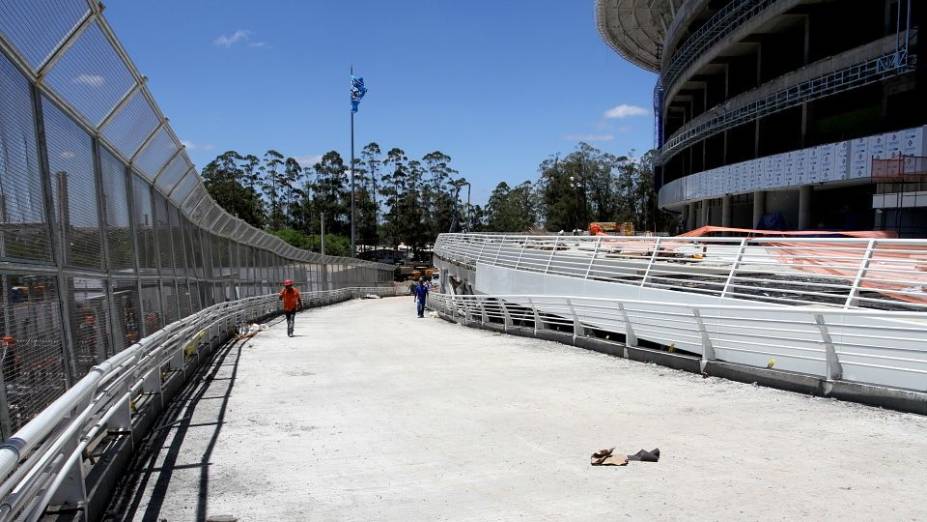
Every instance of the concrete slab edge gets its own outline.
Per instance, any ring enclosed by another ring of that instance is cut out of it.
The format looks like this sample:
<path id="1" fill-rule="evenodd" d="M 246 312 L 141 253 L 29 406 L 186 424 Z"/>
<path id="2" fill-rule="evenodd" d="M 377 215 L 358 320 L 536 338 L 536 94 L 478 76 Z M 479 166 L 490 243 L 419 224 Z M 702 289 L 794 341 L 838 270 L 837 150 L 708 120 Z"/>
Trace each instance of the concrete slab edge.
<path id="1" fill-rule="evenodd" d="M 830 381 L 818 376 L 776 369 L 754 367 L 720 361 L 707 361 L 703 363 L 699 357 L 640 347 L 636 347 L 592 337 L 576 336 L 569 332 L 546 329 L 535 329 L 524 327 L 504 327 L 500 324 L 489 324 L 453 317 L 443 312 L 437 312 L 438 317 L 446 321 L 470 327 L 521 336 L 549 340 L 640 362 L 652 363 L 709 377 L 717 377 L 739 382 L 758 385 L 815 396 L 828 397 L 898 411 L 927 415 L 927 393 L 862 383 L 843 381 Z"/>

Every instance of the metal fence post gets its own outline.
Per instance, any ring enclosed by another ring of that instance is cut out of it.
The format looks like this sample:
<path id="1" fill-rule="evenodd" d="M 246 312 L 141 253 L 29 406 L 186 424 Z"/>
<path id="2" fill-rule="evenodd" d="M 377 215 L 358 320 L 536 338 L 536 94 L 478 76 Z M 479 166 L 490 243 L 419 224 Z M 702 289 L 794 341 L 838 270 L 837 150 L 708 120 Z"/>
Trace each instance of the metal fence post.
<path id="1" fill-rule="evenodd" d="M 819 313 L 814 315 L 815 322 L 819 329 L 825 350 L 825 361 L 826 365 L 825 376 L 828 381 L 838 380 L 842 378 L 842 366 L 839 361 L 834 345 L 825 321 L 823 315 Z"/>
<path id="2" fill-rule="evenodd" d="M 654 246 L 653 251 L 650 258 L 641 282 L 640 286 L 643 287 L 645 286 L 647 278 L 649 275 L 655 262 L 655 259 L 658 253 L 661 240 L 661 238 L 657 236 Z"/>
<path id="3" fill-rule="evenodd" d="M 509 328 L 513 326 L 513 322 L 505 301 L 499 300 L 500 305 L 502 310 L 503 318 L 503 327 L 505 332 L 508 332 Z"/>
<path id="4" fill-rule="evenodd" d="M 585 335 L 585 330 L 581 323 L 577 314 L 574 306 L 571 299 L 567 297 L 566 302 L 570 310 L 571 314 L 573 318 L 573 342 L 575 343 L 577 338 Z"/>
<path id="5" fill-rule="evenodd" d="M 715 360 L 715 355 L 713 346 L 710 339 L 710 336 L 705 325 L 698 308 L 693 308 L 692 311 L 698 327 L 701 336 L 702 348 L 702 355 L 700 363 L 700 369 L 704 373 L 709 362 Z"/>
<path id="6" fill-rule="evenodd" d="M 602 241 L 602 237 L 598 235 L 593 254 L 587 267 L 587 269 L 584 275 L 584 280 L 588 278 L 592 267 L 596 259 Z"/>
<path id="7" fill-rule="evenodd" d="M 514 269 L 518 270 L 526 245 L 527 240 L 523 240 L 516 263 Z"/>
<path id="8" fill-rule="evenodd" d="M 503 235 L 499 243 L 499 247 L 497 250 L 493 263 L 494 266 L 498 266 L 498 262 L 501 251 L 505 243 L 506 237 L 508 236 Z"/>
<path id="9" fill-rule="evenodd" d="M 869 239 L 863 258 L 861 261 L 858 271 L 855 277 L 846 301 L 843 308 L 847 309 L 852 306 L 856 294 L 858 294 L 859 286 L 866 271 L 868 270 L 875 244 L 875 239 Z"/>
<path id="10" fill-rule="evenodd" d="M 638 342 L 628 313 L 623 303 L 619 302 L 618 307 L 619 311 L 622 316 L 625 326 L 625 343 L 626 347 L 636 347 Z M 628 358 L 628 352 L 626 348 L 625 353 L 625 357 Z"/>
<path id="11" fill-rule="evenodd" d="M 537 336 L 538 329 L 543 329 L 544 327 L 541 321 L 539 313 L 537 307 L 534 303 L 532 298 L 528 298 L 528 303 L 531 308 L 533 316 L 534 324 L 534 336 Z"/>
<path id="12" fill-rule="evenodd" d="M 549 270 L 552 260 L 554 256 L 557 251 L 557 248 L 559 244 L 560 236 L 558 235 L 555 240 L 555 242 L 545 268 L 544 273 L 547 274 Z"/>
<path id="13" fill-rule="evenodd" d="M 735 273 L 739 266 L 743 258 L 746 246 L 747 238 L 743 238 L 740 242 L 738 253 L 729 273 L 721 293 L 721 297 L 725 297 L 727 294 Z"/>
<path id="14" fill-rule="evenodd" d="M 63 367 L 68 388 L 78 380 L 77 371 L 77 360 L 75 354 L 75 344 L 71 329 L 71 321 L 68 297 L 70 293 L 69 286 L 64 271 L 66 256 L 65 250 L 66 246 L 62 239 L 61 224 L 57 223 L 54 201 L 52 195 L 51 174 L 49 164 L 41 94 L 36 86 L 32 85 L 30 92 L 32 99 L 36 133 L 36 143 L 46 220 L 48 226 L 50 255 L 57 268 L 56 281 L 58 288 L 57 296 L 62 330 L 61 334 Z"/>

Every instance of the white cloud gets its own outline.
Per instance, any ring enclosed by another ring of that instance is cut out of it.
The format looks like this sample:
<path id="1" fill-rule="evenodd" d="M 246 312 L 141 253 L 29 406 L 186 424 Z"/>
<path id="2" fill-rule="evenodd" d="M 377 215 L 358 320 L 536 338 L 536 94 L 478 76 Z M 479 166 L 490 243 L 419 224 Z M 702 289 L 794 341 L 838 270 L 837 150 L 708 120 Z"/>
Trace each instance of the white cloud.
<path id="1" fill-rule="evenodd" d="M 190 141 L 186 140 L 181 140 L 182 145 L 189 151 L 197 150 L 208 151 L 213 149 L 215 147 L 211 144 L 196 144 Z"/>
<path id="2" fill-rule="evenodd" d="M 221 47 L 229 48 L 233 46 L 234 44 L 247 41 L 252 33 L 250 30 L 240 29 L 229 35 L 221 35 L 213 41 L 214 45 Z"/>
<path id="3" fill-rule="evenodd" d="M 310 168 L 317 163 L 322 160 L 322 155 L 313 155 L 309 155 L 297 156 L 293 158 L 304 168 Z"/>
<path id="4" fill-rule="evenodd" d="M 71 159 L 75 157 L 75 153 L 71 151 L 63 151 L 60 153 L 60 157 L 64 159 Z"/>
<path id="5" fill-rule="evenodd" d="M 604 117 L 610 119 L 620 119 L 638 116 L 645 116 L 651 113 L 649 110 L 643 107 L 625 104 L 621 104 L 608 110 L 604 113 Z"/>
<path id="6" fill-rule="evenodd" d="M 251 42 L 247 45 L 252 48 L 263 48 L 268 47 L 267 43 L 263 41 L 260 41 L 256 42 Z"/>
<path id="7" fill-rule="evenodd" d="M 610 134 L 570 134 L 563 136 L 563 139 L 569 141 L 595 142 L 599 142 L 610 141 L 614 139 L 614 135 Z"/>
<path id="8" fill-rule="evenodd" d="M 90 87 L 97 88 L 104 86 L 105 81 L 104 77 L 99 75 L 84 74 L 80 74 L 80 75 L 72 79 L 72 83 L 78 84 L 85 85 Z"/>

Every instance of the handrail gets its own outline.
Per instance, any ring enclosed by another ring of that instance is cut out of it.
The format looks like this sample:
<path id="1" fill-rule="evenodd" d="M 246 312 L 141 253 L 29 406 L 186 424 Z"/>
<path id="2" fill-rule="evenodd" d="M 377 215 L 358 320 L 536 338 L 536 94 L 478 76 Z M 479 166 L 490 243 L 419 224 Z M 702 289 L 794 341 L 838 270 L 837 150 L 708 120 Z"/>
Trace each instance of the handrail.
<path id="1" fill-rule="evenodd" d="M 747 306 L 556 295 L 455 295 L 435 293 L 429 296 L 428 307 L 451 319 L 486 326 L 494 325 L 507 332 L 518 326 L 536 336 L 543 331 L 559 330 L 575 340 L 592 336 L 633 347 L 646 340 L 649 347 L 662 346 L 669 352 L 686 352 L 698 359 L 703 371 L 707 364 L 718 361 L 758 368 L 773 368 L 817 376 L 828 382 L 842 381 L 927 393 L 927 319 L 923 313 L 819 307 L 791 307 Z M 480 316 L 465 313 L 475 306 L 484 311 Z"/>
<path id="2" fill-rule="evenodd" d="M 90 470 L 81 462 L 83 449 L 100 434 L 131 429 L 135 419 L 134 402 L 145 397 L 161 400 L 161 388 L 175 375 L 183 375 L 192 356 L 205 355 L 205 349 L 218 344 L 234 334 L 242 324 L 278 312 L 278 297 L 272 294 L 216 304 L 171 324 L 97 365 L 90 372 L 0 446 L 0 520 L 18 519 L 35 520 L 41 517 L 49 504 L 66 504 L 74 509 L 86 506 L 87 490 L 60 487 L 67 476 L 74 475 L 73 483 L 82 484 Z M 390 287 L 349 287 L 333 290 L 302 293 L 308 306 L 324 305 L 370 294 L 381 296 L 396 295 L 397 288 Z M 172 375 L 164 379 L 161 371 L 167 367 Z"/>
<path id="3" fill-rule="evenodd" d="M 743 301 L 783 306 L 814 306 L 927 312 L 927 239 L 901 239 L 776 237 L 629 237 L 609 236 L 441 234 L 436 242 L 434 252 L 437 259 L 474 269 L 481 265 L 617 284 L 702 295 L 727 300 L 727 304 Z"/>

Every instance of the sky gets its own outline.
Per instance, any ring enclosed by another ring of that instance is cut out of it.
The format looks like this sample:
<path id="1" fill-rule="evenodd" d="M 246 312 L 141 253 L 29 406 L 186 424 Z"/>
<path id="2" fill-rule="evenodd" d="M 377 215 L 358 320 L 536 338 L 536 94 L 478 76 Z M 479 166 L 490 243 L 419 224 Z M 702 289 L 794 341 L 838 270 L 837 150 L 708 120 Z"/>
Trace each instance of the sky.
<path id="1" fill-rule="evenodd" d="M 550 155 L 572 151 L 580 139 L 608 152 L 639 155 L 653 146 L 652 91 L 656 76 L 625 61 L 602 41 L 596 29 L 593 0 L 406 0 L 387 2 L 380 0 L 231 1 L 111 0 L 103 13 L 144 76 L 148 76 L 150 89 L 198 168 L 228 149 L 260 156 L 271 147 L 308 165 L 329 149 L 350 156 L 349 70 L 352 65 L 369 87 L 355 120 L 356 151 L 373 140 L 385 151 L 398 146 L 413 158 L 438 149 L 452 157 L 451 165 L 472 183 L 474 203 L 483 203 L 498 182 L 536 181 L 538 164 Z"/>

